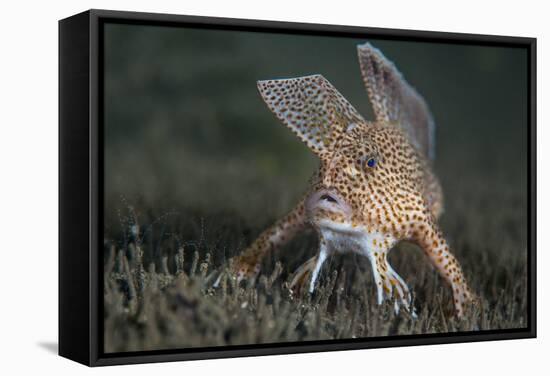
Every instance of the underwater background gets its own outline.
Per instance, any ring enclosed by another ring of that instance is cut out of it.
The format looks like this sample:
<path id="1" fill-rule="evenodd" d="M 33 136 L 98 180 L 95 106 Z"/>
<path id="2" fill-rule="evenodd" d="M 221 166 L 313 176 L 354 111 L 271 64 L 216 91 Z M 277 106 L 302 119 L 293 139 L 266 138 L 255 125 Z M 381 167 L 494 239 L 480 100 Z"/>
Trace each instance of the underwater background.
<path id="1" fill-rule="evenodd" d="M 104 31 L 104 345 L 106 352 L 248 344 L 516 328 L 527 326 L 527 196 L 528 66 L 527 50 L 520 48 L 284 34 L 106 23 Z M 305 191 L 318 162 L 313 154 L 270 112 L 257 93 L 256 80 L 323 74 L 368 121 L 374 119 L 359 70 L 356 45 L 368 41 L 381 50 L 428 102 L 436 123 L 436 157 L 433 167 L 442 184 L 446 206 L 440 224 L 481 305 L 462 321 L 452 317 L 451 293 L 416 245 L 400 244 L 390 254 L 390 263 L 414 291 L 417 320 L 404 313 L 396 316 L 390 306 L 377 306 L 369 262 L 354 255 L 336 256 L 327 261 L 321 272 L 321 289 L 313 296 L 289 292 L 286 278 L 318 249 L 314 234 L 305 233 L 266 258 L 258 284 L 239 287 L 228 277 L 219 289 L 212 288 L 212 278 L 227 265 L 227 260 L 250 244 L 258 234 L 291 208 Z"/>

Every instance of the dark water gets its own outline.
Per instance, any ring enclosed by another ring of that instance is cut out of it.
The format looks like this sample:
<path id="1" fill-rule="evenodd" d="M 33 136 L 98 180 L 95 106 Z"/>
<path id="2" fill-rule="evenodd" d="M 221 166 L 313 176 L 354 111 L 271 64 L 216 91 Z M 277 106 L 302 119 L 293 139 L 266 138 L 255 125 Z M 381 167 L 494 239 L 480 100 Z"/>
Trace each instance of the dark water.
<path id="1" fill-rule="evenodd" d="M 237 209 L 243 206 L 235 196 L 258 197 L 259 204 L 267 198 L 275 205 L 269 212 L 278 213 L 303 191 L 317 161 L 300 142 L 271 114 L 257 93 L 255 80 L 322 73 L 368 120 L 372 114 L 360 75 L 356 55 L 356 45 L 368 40 L 394 62 L 408 80 L 427 99 L 437 124 L 436 167 L 445 186 L 452 186 L 465 170 L 499 170 L 511 176 L 510 183 L 523 192 L 526 186 L 527 104 L 527 53 L 522 49 L 377 40 L 182 29 L 166 27 L 119 25 L 106 25 L 105 56 L 105 197 L 118 201 L 120 193 L 132 198 L 139 196 L 152 203 L 162 201 L 170 204 Z M 486 181 L 497 188 L 497 182 Z"/>

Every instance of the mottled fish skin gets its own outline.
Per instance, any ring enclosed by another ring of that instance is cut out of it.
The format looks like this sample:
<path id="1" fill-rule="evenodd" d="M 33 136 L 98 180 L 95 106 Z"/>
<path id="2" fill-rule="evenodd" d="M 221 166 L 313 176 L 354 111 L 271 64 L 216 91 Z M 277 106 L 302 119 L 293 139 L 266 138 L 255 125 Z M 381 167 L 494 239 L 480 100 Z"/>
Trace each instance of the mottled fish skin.
<path id="1" fill-rule="evenodd" d="M 234 259 L 233 265 L 239 279 L 255 277 L 259 273 L 262 258 L 271 250 L 279 247 L 308 226 L 313 227 L 318 232 L 320 248 L 317 255 L 303 264 L 294 274 L 292 285 L 297 287 L 309 281 L 309 290 L 313 291 L 320 268 L 327 257 L 336 252 L 352 252 L 365 256 L 370 260 L 377 289 L 377 296 L 379 305 L 386 299 L 394 299 L 396 312 L 400 306 L 412 311 L 411 296 L 406 283 L 390 266 L 387 259 L 388 252 L 398 242 L 404 240 L 416 243 L 423 249 L 428 258 L 452 289 L 456 315 L 463 316 L 465 307 L 474 297 L 465 280 L 462 270 L 437 224 L 443 209 L 443 196 L 439 182 L 431 167 L 434 151 L 434 122 L 425 101 L 405 80 L 393 64 L 376 49 L 368 43 L 358 46 L 360 69 L 375 115 L 375 121 L 366 121 L 344 97 L 321 74 L 295 78 L 258 81 L 258 90 L 272 112 L 320 158 L 320 166 L 307 193 L 291 212 L 263 232 L 250 246 Z"/>

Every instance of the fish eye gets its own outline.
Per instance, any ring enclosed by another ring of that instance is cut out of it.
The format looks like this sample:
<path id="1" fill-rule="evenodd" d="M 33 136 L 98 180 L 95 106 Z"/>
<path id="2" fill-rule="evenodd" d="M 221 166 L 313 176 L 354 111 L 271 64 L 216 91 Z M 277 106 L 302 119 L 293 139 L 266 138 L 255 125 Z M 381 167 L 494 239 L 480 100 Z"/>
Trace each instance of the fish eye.
<path id="1" fill-rule="evenodd" d="M 366 164 L 369 168 L 373 168 L 376 165 L 377 161 L 375 157 L 371 157 L 366 160 Z"/>

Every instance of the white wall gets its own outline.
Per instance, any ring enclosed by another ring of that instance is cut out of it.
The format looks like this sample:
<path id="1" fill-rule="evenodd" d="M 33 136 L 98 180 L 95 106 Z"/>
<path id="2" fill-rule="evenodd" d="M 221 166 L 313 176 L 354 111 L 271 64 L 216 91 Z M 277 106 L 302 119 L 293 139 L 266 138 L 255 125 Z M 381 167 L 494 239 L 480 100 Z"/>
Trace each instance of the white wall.
<path id="1" fill-rule="evenodd" d="M 462 0 L 449 3 L 442 1 L 366 1 L 338 0 L 324 4 L 319 0 L 307 4 L 296 0 L 257 1 L 248 3 L 238 0 L 163 1 L 123 0 L 117 1 L 96 0 L 24 3 L 11 1 L 3 2 L 0 41 L 0 91 L 2 98 L 0 109 L 0 225 L 2 261 L 0 268 L 0 370 L 5 375 L 29 371 L 71 375 L 94 372 L 107 374 L 184 373 L 190 375 L 272 375 L 306 373 L 327 375 L 348 372 L 370 375 L 403 374 L 444 375 L 463 375 L 466 371 L 477 374 L 520 375 L 548 368 L 549 345 L 548 304 L 549 277 L 542 268 L 548 264 L 549 241 L 544 237 L 549 222 L 543 213 L 550 210 L 548 197 L 539 193 L 538 292 L 539 340 L 528 340 L 340 352 L 120 367 L 92 370 L 53 355 L 50 349 L 57 339 L 57 20 L 89 8 L 100 8 L 185 14 L 429 30 L 538 37 L 538 138 L 539 192 L 550 190 L 548 169 L 550 148 L 543 149 L 542 144 L 548 141 L 548 128 L 541 126 L 548 122 L 548 78 L 550 35 L 544 1 L 507 1 L 489 2 Z"/>

